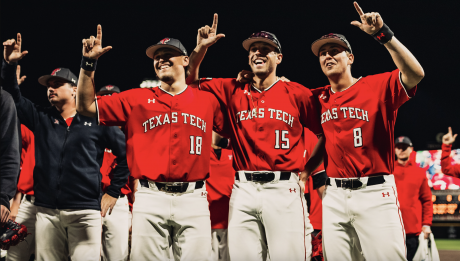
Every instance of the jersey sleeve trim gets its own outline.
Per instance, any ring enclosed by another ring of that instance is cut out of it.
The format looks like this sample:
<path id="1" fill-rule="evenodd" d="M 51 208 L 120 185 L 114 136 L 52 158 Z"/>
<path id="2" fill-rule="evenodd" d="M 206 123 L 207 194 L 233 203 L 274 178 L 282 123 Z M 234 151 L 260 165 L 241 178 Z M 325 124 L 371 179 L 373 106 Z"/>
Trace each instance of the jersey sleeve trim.
<path id="1" fill-rule="evenodd" d="M 405 92 L 409 99 L 413 98 L 409 95 L 409 94 L 405 86 L 402 81 L 401 76 L 402 74 L 400 70 L 399 72 L 399 81 Z"/>
<path id="2" fill-rule="evenodd" d="M 99 126 L 100 124 L 100 122 L 99 111 L 97 98 L 95 98 L 96 111 L 97 123 Z"/>

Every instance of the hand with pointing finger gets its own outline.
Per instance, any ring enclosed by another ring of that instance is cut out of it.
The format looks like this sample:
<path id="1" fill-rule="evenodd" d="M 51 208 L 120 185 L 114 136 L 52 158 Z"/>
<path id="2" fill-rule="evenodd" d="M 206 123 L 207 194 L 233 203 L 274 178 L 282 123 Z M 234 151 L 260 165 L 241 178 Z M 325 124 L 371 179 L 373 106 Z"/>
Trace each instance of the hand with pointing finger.
<path id="1" fill-rule="evenodd" d="M 97 59 L 105 53 L 112 49 L 112 46 L 102 47 L 102 29 L 101 25 L 97 25 L 97 33 L 96 37 L 92 36 L 90 38 L 82 40 L 83 48 L 82 53 L 83 51 L 83 56 L 88 58 L 97 60 Z"/>
<path id="2" fill-rule="evenodd" d="M 382 19 L 379 13 L 375 12 L 368 13 L 364 13 L 356 1 L 354 4 L 355 8 L 360 16 L 361 20 L 361 22 L 357 21 L 352 21 L 351 24 L 356 26 L 360 28 L 363 31 L 370 35 L 374 35 L 377 32 L 382 28 L 384 24 Z"/>
<path id="3" fill-rule="evenodd" d="M 202 46 L 206 48 L 210 47 L 212 45 L 218 41 L 221 37 L 222 38 L 226 36 L 223 34 L 217 34 L 218 15 L 214 13 L 214 18 L 213 23 L 211 28 L 207 25 L 198 29 L 197 42 L 197 46 Z"/>
<path id="4" fill-rule="evenodd" d="M 7 63 L 15 63 L 22 59 L 28 52 L 29 51 L 21 51 L 22 42 L 22 38 L 20 33 L 17 34 L 17 39 L 10 39 L 4 42 L 3 41 L 4 51 L 4 58 Z"/>
<path id="5" fill-rule="evenodd" d="M 448 133 L 443 136 L 442 139 L 443 144 L 450 145 L 454 142 L 455 142 L 455 140 L 458 134 L 452 135 L 452 128 L 450 127 L 448 127 Z"/>

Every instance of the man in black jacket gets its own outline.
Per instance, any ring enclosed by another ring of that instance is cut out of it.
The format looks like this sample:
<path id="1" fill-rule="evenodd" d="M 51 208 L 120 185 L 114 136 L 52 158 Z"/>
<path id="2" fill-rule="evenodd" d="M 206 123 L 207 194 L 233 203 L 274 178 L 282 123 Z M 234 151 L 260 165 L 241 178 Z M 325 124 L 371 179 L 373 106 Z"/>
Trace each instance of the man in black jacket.
<path id="1" fill-rule="evenodd" d="M 10 206 L 9 202 L 16 192 L 17 177 L 19 173 L 20 159 L 20 152 L 18 140 L 18 130 L 17 126 L 18 124 L 14 102 L 10 94 L 0 88 L 0 166 L 0 203 L 1 207 L 0 226 L 7 222 L 10 211 Z"/>
<path id="2" fill-rule="evenodd" d="M 16 75 L 17 62 L 26 55 L 27 51 L 21 52 L 21 36 L 18 32 L 17 40 L 11 39 L 4 42 L 4 58 L 2 72 L 5 90 L 11 94 L 16 104 L 17 112 L 21 123 L 28 127 L 35 135 L 36 163 L 34 170 L 34 182 L 35 204 L 37 208 L 36 237 L 36 260 L 66 260 L 69 254 L 72 260 L 99 260 L 101 243 L 101 217 L 114 207 L 122 187 L 126 184 L 129 173 L 126 162 L 126 152 L 123 133 L 116 127 L 98 126 L 96 119 L 77 114 L 75 101 L 77 78 L 71 71 L 65 68 L 57 68 L 49 75 L 40 77 L 39 83 L 46 86 L 51 107 L 43 107 L 35 105 L 21 95 L 17 82 Z M 100 169 L 105 148 L 111 149 L 116 156 L 118 165 L 110 185 L 102 197 Z"/>

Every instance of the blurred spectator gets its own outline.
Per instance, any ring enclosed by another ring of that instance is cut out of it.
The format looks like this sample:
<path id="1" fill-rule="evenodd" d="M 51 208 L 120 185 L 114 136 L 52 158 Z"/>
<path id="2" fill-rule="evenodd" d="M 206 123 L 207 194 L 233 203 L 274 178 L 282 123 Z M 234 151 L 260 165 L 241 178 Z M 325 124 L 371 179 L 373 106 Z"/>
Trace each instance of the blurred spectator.
<path id="1" fill-rule="evenodd" d="M 419 245 L 419 241 L 418 237 L 422 231 L 427 239 L 431 231 L 432 218 L 433 214 L 432 196 L 431 191 L 428 185 L 428 181 L 425 172 L 422 168 L 417 167 L 415 162 L 410 160 L 410 155 L 413 151 L 413 147 L 409 138 L 403 136 L 397 138 L 395 142 L 395 153 L 397 160 L 395 163 L 394 175 L 396 184 L 402 217 L 406 234 L 407 260 L 411 261 L 415 254 Z"/>

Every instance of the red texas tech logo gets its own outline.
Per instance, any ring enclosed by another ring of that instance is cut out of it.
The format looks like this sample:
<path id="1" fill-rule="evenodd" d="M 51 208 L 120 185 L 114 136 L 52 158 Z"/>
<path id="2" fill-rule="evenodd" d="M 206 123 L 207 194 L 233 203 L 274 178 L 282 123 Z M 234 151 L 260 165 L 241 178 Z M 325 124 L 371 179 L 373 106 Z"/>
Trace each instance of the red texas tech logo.
<path id="1" fill-rule="evenodd" d="M 390 197 L 390 193 L 389 192 L 383 193 L 385 192 L 382 192 L 382 196 L 385 197 L 386 196 Z"/>
<path id="2" fill-rule="evenodd" d="M 296 188 L 291 189 L 291 187 L 289 190 L 291 194 L 292 192 L 296 193 Z"/>
<path id="3" fill-rule="evenodd" d="M 115 87 L 112 85 L 107 85 L 105 88 L 108 90 L 111 90 Z"/>
<path id="4" fill-rule="evenodd" d="M 53 76 L 55 76 L 57 72 L 59 72 L 61 69 L 62 68 L 58 68 L 54 70 L 53 71 L 51 74 Z"/>
<path id="5" fill-rule="evenodd" d="M 165 44 L 171 40 L 169 38 L 165 38 L 159 42 L 161 42 L 161 44 Z"/>

